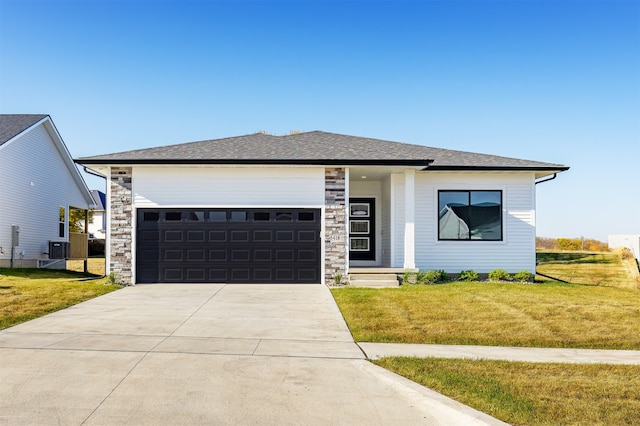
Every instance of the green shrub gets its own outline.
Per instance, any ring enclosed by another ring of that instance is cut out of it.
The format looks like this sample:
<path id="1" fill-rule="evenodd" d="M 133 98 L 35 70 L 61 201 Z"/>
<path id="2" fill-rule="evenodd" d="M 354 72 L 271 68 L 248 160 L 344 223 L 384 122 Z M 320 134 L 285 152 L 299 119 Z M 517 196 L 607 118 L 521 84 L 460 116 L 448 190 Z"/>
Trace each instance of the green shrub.
<path id="1" fill-rule="evenodd" d="M 112 271 L 107 276 L 107 283 L 112 285 L 119 284 L 119 279 L 116 273 Z"/>
<path id="2" fill-rule="evenodd" d="M 418 280 L 418 274 L 414 273 L 416 272 L 411 272 L 407 271 L 403 273 L 402 279 L 402 283 L 403 285 L 416 284 Z"/>
<path id="3" fill-rule="evenodd" d="M 429 270 L 429 271 L 418 273 L 418 282 L 426 284 L 433 284 L 445 281 L 448 279 L 448 275 L 445 271 L 441 270 Z"/>
<path id="4" fill-rule="evenodd" d="M 507 281 L 511 279 L 511 277 L 509 273 L 503 269 L 496 269 L 491 271 L 488 275 L 489 280 L 492 281 Z"/>
<path id="5" fill-rule="evenodd" d="M 476 271 L 470 270 L 465 270 L 461 271 L 458 277 L 459 281 L 464 281 L 469 282 L 474 281 L 478 281 L 479 277 L 478 273 Z"/>
<path id="6" fill-rule="evenodd" d="M 342 283 L 342 274 L 338 272 L 336 272 L 333 277 L 335 285 L 341 285 Z"/>
<path id="7" fill-rule="evenodd" d="M 513 276 L 513 279 L 520 282 L 532 282 L 533 280 L 533 275 L 530 271 L 525 270 L 521 271 L 520 271 Z"/>

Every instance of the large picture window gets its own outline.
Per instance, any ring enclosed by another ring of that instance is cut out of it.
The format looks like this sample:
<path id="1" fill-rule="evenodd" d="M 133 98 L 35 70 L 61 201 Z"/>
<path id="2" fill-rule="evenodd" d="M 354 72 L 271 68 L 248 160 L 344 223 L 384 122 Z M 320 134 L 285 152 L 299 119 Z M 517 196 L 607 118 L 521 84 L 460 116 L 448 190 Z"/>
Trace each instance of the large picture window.
<path id="1" fill-rule="evenodd" d="M 443 190 L 438 192 L 439 210 L 439 225 L 438 236 L 439 240 L 471 240 L 498 241 L 502 240 L 502 191 L 486 190 L 475 191 L 455 190 Z"/>

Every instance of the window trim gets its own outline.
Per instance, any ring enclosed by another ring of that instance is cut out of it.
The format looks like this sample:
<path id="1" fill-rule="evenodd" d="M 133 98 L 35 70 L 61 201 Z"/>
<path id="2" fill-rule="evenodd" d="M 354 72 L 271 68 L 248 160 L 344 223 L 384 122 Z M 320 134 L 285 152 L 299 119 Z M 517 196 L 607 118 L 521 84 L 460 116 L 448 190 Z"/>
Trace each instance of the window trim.
<path id="1" fill-rule="evenodd" d="M 58 213 L 58 238 L 66 239 L 68 234 L 67 229 L 68 205 L 67 207 L 59 206 Z"/>
<path id="2" fill-rule="evenodd" d="M 505 201 L 504 196 L 505 192 L 504 188 L 484 188 L 462 189 L 458 188 L 454 189 L 446 188 L 435 188 L 436 193 L 435 196 L 436 206 L 435 219 L 437 242 L 442 242 L 446 243 L 455 242 L 469 242 L 496 243 L 506 243 L 505 230 L 505 218 L 506 216 L 504 212 L 505 206 Z M 463 239 L 441 238 L 440 233 L 440 196 L 442 192 L 453 192 L 468 193 L 469 204 L 471 201 L 471 193 L 476 192 L 496 192 L 500 194 L 500 239 L 473 239 L 470 234 L 469 239 Z"/>

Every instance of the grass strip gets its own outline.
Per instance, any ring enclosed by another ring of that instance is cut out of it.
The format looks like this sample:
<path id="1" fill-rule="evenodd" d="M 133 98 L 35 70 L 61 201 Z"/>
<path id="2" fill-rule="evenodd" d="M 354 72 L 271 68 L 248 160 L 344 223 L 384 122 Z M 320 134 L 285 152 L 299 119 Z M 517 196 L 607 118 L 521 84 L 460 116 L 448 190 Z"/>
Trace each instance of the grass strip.
<path id="1" fill-rule="evenodd" d="M 640 418 L 640 366 L 593 364 L 549 364 L 479 360 L 391 357 L 378 360 L 374 363 L 510 424 L 519 425 L 637 425 Z"/>

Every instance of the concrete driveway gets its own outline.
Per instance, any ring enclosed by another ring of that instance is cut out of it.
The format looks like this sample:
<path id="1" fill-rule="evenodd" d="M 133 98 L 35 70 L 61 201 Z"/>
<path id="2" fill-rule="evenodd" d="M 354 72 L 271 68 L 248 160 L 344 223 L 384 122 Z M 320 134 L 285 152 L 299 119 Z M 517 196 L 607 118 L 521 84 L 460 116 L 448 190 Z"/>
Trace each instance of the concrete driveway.
<path id="1" fill-rule="evenodd" d="M 183 424 L 251 424 L 255 425 L 310 424 L 378 425 L 395 424 L 502 424 L 494 419 L 369 363 L 353 340 L 328 288 L 323 285 L 204 285 L 141 285 L 126 288 L 0 332 L 0 424 L 134 425 Z"/>

